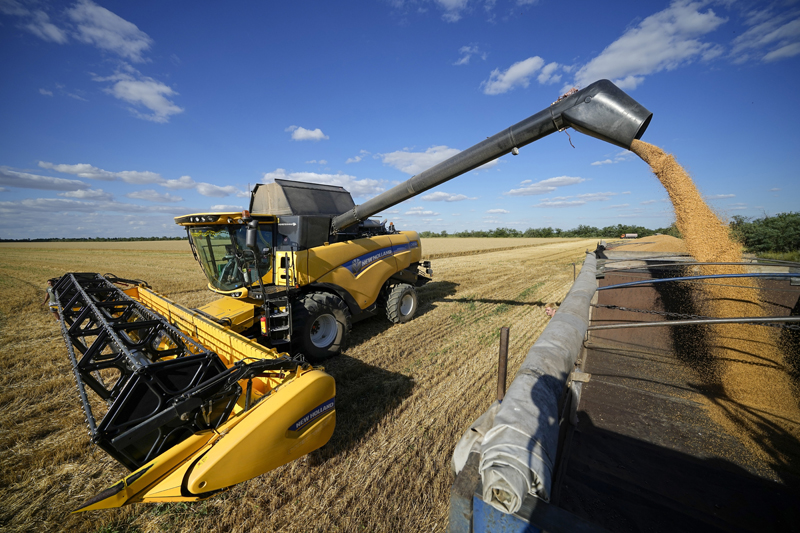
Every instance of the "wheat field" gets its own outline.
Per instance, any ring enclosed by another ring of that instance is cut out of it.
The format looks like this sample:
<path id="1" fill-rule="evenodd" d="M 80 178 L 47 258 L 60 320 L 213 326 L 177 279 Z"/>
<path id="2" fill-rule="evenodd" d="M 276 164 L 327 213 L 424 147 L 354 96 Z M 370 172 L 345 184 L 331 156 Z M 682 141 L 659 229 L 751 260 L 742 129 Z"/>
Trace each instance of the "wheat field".
<path id="1" fill-rule="evenodd" d="M 127 243 L 48 243 L 0 244 L 0 527 L 5 531 L 337 531 L 443 531 L 447 525 L 452 449 L 462 433 L 495 399 L 499 327 L 510 326 L 509 383 L 528 350 L 546 324 L 545 302 L 560 302 L 573 282 L 573 261 L 580 265 L 586 249 L 595 249 L 595 240 L 544 240 L 522 243 L 523 239 L 484 239 L 484 248 L 465 242 L 466 249 L 451 248 L 462 239 L 427 239 L 422 242 L 425 256 L 433 258 L 434 280 L 421 288 L 418 316 L 406 324 L 392 326 L 382 317 L 374 317 L 354 325 L 349 350 L 324 365 L 337 382 L 337 426 L 332 440 L 318 452 L 249 481 L 207 501 L 187 504 L 133 505 L 122 509 L 73 515 L 68 511 L 123 477 L 128 471 L 90 443 L 59 326 L 42 302 L 47 279 L 68 272 L 99 272 L 146 280 L 155 289 L 182 304 L 195 307 L 214 299 L 185 241 Z"/>

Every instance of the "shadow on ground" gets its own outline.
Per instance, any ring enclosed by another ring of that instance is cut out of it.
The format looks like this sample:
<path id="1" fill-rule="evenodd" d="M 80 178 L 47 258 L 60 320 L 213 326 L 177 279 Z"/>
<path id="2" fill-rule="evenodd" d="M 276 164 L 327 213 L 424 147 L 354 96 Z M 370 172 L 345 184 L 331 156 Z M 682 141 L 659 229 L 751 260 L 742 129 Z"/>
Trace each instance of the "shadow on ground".
<path id="1" fill-rule="evenodd" d="M 336 428 L 332 437 L 328 443 L 314 454 L 313 461 L 320 462 L 350 449 L 355 446 L 378 424 L 395 409 L 411 394 L 414 386 L 413 379 L 400 373 L 392 372 L 365 363 L 358 359 L 345 354 L 341 354 L 326 362 L 324 370 L 336 380 Z"/>
<path id="2" fill-rule="evenodd" d="M 455 293 L 459 284 L 449 281 L 436 281 L 428 283 L 417 289 L 418 299 L 418 308 L 413 320 L 418 319 L 436 308 L 438 303 L 442 301 L 451 301 L 447 298 Z M 352 329 L 349 344 L 351 348 L 357 346 L 382 333 L 394 325 L 386 317 L 385 312 L 378 310 L 375 315 L 364 320 L 355 323 Z"/>

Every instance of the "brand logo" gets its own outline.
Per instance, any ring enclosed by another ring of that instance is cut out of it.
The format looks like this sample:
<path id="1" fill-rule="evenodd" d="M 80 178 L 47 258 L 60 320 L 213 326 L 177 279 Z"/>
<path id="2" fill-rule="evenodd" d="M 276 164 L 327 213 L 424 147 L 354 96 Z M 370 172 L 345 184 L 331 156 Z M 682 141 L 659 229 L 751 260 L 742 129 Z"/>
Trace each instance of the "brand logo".
<path id="1" fill-rule="evenodd" d="M 331 398 L 331 399 L 318 406 L 295 422 L 292 426 L 289 427 L 289 431 L 298 431 L 310 423 L 317 418 L 334 409 L 335 405 L 335 398 Z"/>
<path id="2" fill-rule="evenodd" d="M 408 251 L 419 246 L 415 240 L 409 243 L 404 243 L 388 247 L 373 251 L 353 259 L 343 264 L 355 277 L 357 275 L 372 264 L 388 256 Z"/>

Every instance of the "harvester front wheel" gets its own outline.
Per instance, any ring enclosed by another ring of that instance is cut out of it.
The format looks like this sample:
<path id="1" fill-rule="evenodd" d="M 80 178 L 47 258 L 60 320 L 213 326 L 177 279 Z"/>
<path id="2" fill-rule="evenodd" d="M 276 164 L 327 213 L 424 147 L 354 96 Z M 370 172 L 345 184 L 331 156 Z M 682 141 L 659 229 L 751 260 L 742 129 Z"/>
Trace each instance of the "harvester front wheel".
<path id="1" fill-rule="evenodd" d="M 338 354 L 347 347 L 351 326 L 351 318 L 349 310 L 343 301 L 337 296 L 327 293 L 310 293 L 292 305 L 293 315 L 294 333 L 299 349 L 310 362 L 318 362 Z"/>
<path id="2" fill-rule="evenodd" d="M 395 323 L 404 323 L 410 320 L 415 315 L 418 305 L 418 300 L 416 291 L 412 285 L 401 283 L 391 287 L 386 302 L 386 314 L 390 322 Z"/>

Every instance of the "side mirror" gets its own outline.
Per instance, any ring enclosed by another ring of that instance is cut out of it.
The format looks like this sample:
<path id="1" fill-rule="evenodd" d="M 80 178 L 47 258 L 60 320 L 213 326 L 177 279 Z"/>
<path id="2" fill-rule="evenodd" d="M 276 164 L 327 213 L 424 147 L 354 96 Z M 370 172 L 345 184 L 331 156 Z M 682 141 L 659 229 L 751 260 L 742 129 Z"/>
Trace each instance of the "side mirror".
<path id="1" fill-rule="evenodd" d="M 255 253 L 257 252 L 257 245 L 258 227 L 259 225 L 258 220 L 251 220 L 248 224 L 247 228 L 246 239 L 246 246 L 250 249 Z"/>

